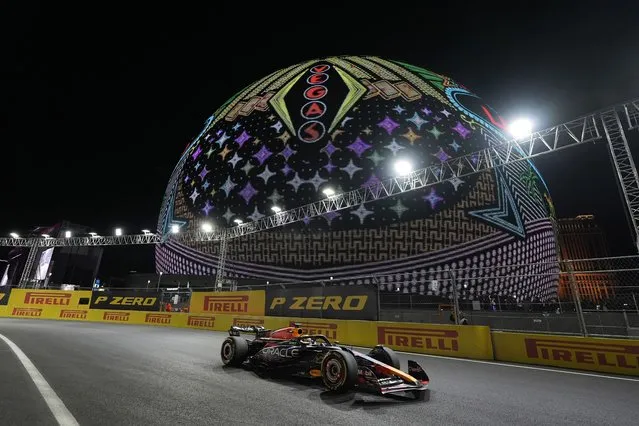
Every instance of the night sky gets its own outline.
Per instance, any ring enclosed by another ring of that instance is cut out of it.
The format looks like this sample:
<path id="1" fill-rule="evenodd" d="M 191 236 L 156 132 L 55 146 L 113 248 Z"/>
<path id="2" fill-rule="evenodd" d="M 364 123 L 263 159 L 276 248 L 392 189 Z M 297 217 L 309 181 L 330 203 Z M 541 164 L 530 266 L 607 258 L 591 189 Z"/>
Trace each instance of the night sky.
<path id="1" fill-rule="evenodd" d="M 639 37 L 635 34 L 639 6 L 622 0 L 609 2 L 551 3 L 523 2 L 505 10 L 496 3 L 470 7 L 461 2 L 376 6 L 369 2 L 359 10 L 298 1 L 294 10 L 249 6 L 247 1 L 233 8 L 177 6 L 136 11 L 132 6 L 89 9 L 21 2 L 4 7 L 0 17 L 1 51 L 0 139 L 2 143 L 0 233 L 23 232 L 38 225 L 49 225 L 65 220 L 89 226 L 104 235 L 119 225 L 132 234 L 144 228 L 154 229 L 166 184 L 180 154 L 219 105 L 252 82 L 285 66 L 325 55 L 362 54 L 401 60 L 451 77 L 482 97 L 508 120 L 524 115 L 532 117 L 538 130 L 615 103 L 639 96 Z M 549 186 L 559 218 L 594 213 L 609 237 L 614 254 L 632 253 L 632 243 L 606 145 L 591 145 L 540 158 L 535 162 Z M 153 252 L 150 247 L 107 249 L 101 275 L 153 271 Z M 631 144 L 639 141 L 637 134 L 631 134 Z"/>

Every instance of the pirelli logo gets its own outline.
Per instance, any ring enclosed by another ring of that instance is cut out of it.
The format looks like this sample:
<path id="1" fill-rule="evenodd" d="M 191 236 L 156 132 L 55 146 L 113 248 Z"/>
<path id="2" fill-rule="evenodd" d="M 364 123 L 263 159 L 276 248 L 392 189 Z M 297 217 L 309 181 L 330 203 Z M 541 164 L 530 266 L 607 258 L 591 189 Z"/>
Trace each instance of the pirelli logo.
<path id="1" fill-rule="evenodd" d="M 435 329 L 404 327 L 394 327 L 378 326 L 378 343 L 381 344 L 403 348 L 422 349 L 455 352 L 459 351 L 458 331 L 453 330 Z"/>
<path id="2" fill-rule="evenodd" d="M 70 303 L 72 295 L 69 293 L 62 293 L 40 292 L 28 292 L 25 294 L 24 303 L 26 305 L 47 305 L 64 306 L 68 306 Z"/>
<path id="3" fill-rule="evenodd" d="M 602 343 L 584 342 L 569 340 L 555 340 L 547 339 L 525 338 L 525 342 L 526 354 L 529 359 L 541 359 L 553 361 L 561 361 L 584 365 L 594 365 L 634 369 L 639 368 L 639 344 L 621 344 L 601 342 Z"/>
<path id="4" fill-rule="evenodd" d="M 263 319 L 255 318 L 246 318 L 236 317 L 233 321 L 233 325 L 236 326 L 242 327 L 257 326 L 262 326 L 264 325 L 264 321 Z"/>
<path id="5" fill-rule="evenodd" d="M 103 320 L 108 321 L 124 322 L 128 322 L 130 317 L 130 313 L 126 312 L 104 312 L 103 316 Z"/>
<path id="6" fill-rule="evenodd" d="M 338 324 L 333 323 L 309 322 L 306 321 L 302 322 L 290 322 L 289 326 L 298 326 L 302 329 L 304 334 L 308 334 L 312 335 L 319 334 L 324 335 L 328 338 L 334 340 L 338 338 Z"/>
<path id="7" fill-rule="evenodd" d="M 170 325 L 172 317 L 171 314 L 160 314 L 150 313 L 145 315 L 145 323 L 156 324 L 161 324 Z"/>
<path id="8" fill-rule="evenodd" d="M 209 295 L 204 297 L 204 304 L 203 309 L 205 312 L 220 313 L 244 313 L 248 312 L 249 299 L 248 295 L 233 296 L 215 295 Z"/>
<path id="9" fill-rule="evenodd" d="M 88 310 L 64 310 L 64 309 L 60 311 L 60 313 L 59 318 L 64 319 L 68 319 L 83 320 L 87 319 Z"/>
<path id="10" fill-rule="evenodd" d="M 214 327 L 215 317 L 203 316 L 189 315 L 187 322 L 187 326 L 192 327 L 200 328 L 213 329 Z"/>
<path id="11" fill-rule="evenodd" d="M 11 316 L 24 317 L 41 317 L 42 312 L 42 308 L 13 308 Z"/>

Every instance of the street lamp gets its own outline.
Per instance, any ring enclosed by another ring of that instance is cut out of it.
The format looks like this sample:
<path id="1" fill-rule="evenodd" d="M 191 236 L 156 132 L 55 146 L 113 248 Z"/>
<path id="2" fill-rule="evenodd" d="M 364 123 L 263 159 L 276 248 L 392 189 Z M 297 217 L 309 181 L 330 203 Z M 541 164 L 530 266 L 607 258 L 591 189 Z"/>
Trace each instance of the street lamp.
<path id="1" fill-rule="evenodd" d="M 406 160 L 397 160 L 394 164 L 394 169 L 397 175 L 401 176 L 405 176 L 411 173 L 413 169 L 412 166 L 410 162 Z"/>
<path id="2" fill-rule="evenodd" d="M 150 234 L 150 230 L 146 229 L 143 229 L 142 231 L 144 235 Z"/>
<path id="3" fill-rule="evenodd" d="M 65 238 L 71 238 L 72 235 L 71 231 L 68 230 L 64 232 L 66 233 L 64 234 Z"/>
<path id="4" fill-rule="evenodd" d="M 333 188 L 327 187 L 322 190 L 323 194 L 328 197 L 331 197 L 335 195 L 335 192 Z"/>
<path id="5" fill-rule="evenodd" d="M 157 290 L 159 290 L 160 286 L 160 283 L 163 273 L 164 272 L 160 272 L 159 275 L 157 286 Z"/>
<path id="6" fill-rule="evenodd" d="M 514 120 L 508 127 L 508 131 L 512 134 L 511 135 L 517 139 L 521 139 L 529 137 L 532 133 L 532 123 L 529 119 L 523 118 Z"/>
<path id="7" fill-rule="evenodd" d="M 122 236 L 122 229 L 120 228 L 116 228 L 115 231 L 115 236 Z"/>
<path id="8" fill-rule="evenodd" d="M 146 289 L 148 290 L 150 284 L 150 280 L 147 280 L 147 284 Z"/>
<path id="9" fill-rule="evenodd" d="M 202 231 L 209 233 L 213 231 L 213 228 L 211 224 L 207 222 L 206 222 L 201 225 Z"/>
<path id="10" fill-rule="evenodd" d="M 42 234 L 42 238 L 43 237 L 46 239 L 50 238 L 50 235 L 48 234 Z"/>
<path id="11" fill-rule="evenodd" d="M 171 231 L 174 235 L 175 234 L 179 233 L 179 225 L 177 224 L 172 224 L 171 227 Z"/>
<path id="12" fill-rule="evenodd" d="M 277 206 L 273 206 L 272 205 L 271 210 L 276 213 L 279 213 L 283 210 L 279 207 Z"/>
<path id="13" fill-rule="evenodd" d="M 13 232 L 11 234 L 10 232 L 10 237 L 15 239 L 19 238 L 19 235 L 17 233 Z"/>
<path id="14" fill-rule="evenodd" d="M 94 232 L 90 232 L 89 235 L 93 238 L 99 237 L 98 236 L 98 234 Z"/>
<path id="15" fill-rule="evenodd" d="M 238 225 L 240 225 L 244 222 L 240 219 L 234 219 L 234 222 Z"/>

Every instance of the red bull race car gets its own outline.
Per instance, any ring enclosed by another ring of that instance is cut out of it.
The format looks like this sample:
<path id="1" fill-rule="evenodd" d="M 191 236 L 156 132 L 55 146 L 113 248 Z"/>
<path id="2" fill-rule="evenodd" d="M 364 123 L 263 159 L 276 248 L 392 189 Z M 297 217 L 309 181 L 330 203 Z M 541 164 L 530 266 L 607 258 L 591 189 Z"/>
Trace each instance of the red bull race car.
<path id="1" fill-rule="evenodd" d="M 410 359 L 408 362 L 408 373 L 401 370 L 398 356 L 389 348 L 379 345 L 366 354 L 332 342 L 326 336 L 319 334 L 305 334 L 299 326 L 288 327 L 276 330 L 268 330 L 260 326 L 240 327 L 234 326 L 229 329 L 229 335 L 222 344 L 221 353 L 222 362 L 226 365 L 248 368 L 260 373 L 271 372 L 297 377 L 322 379 L 323 383 L 329 391 L 342 392 L 358 389 L 374 392 L 381 395 L 396 394 L 412 394 L 415 399 L 424 400 L 430 379 L 420 365 Z M 254 338 L 250 339 L 243 337 L 242 333 L 255 334 Z"/>

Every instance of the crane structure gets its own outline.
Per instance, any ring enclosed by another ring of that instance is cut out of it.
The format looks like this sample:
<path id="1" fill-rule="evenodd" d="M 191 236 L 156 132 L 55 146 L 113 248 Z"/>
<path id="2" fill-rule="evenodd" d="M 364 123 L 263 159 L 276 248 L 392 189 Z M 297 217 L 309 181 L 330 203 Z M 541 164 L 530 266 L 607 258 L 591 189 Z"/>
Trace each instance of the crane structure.
<path id="1" fill-rule="evenodd" d="M 29 247 L 30 250 L 20 283 L 27 281 L 39 248 L 67 246 L 96 246 L 161 244 L 169 240 L 188 242 L 216 241 L 220 243 L 219 260 L 216 277 L 216 285 L 220 284 L 224 274 L 227 240 L 283 226 L 312 217 L 319 216 L 423 188 L 445 181 L 470 175 L 579 145 L 606 140 L 623 194 L 639 251 L 639 176 L 630 151 L 626 131 L 639 129 L 639 97 L 543 130 L 534 132 L 525 138 L 504 142 L 493 140 L 487 134 L 487 148 L 414 171 L 402 176 L 392 177 L 370 185 L 334 195 L 311 203 L 228 228 L 214 229 L 209 232 L 199 230 L 165 234 L 147 233 L 143 235 L 103 236 L 59 238 L 0 238 L 0 246 Z M 168 188 L 174 188 L 179 174 L 174 170 Z"/>

